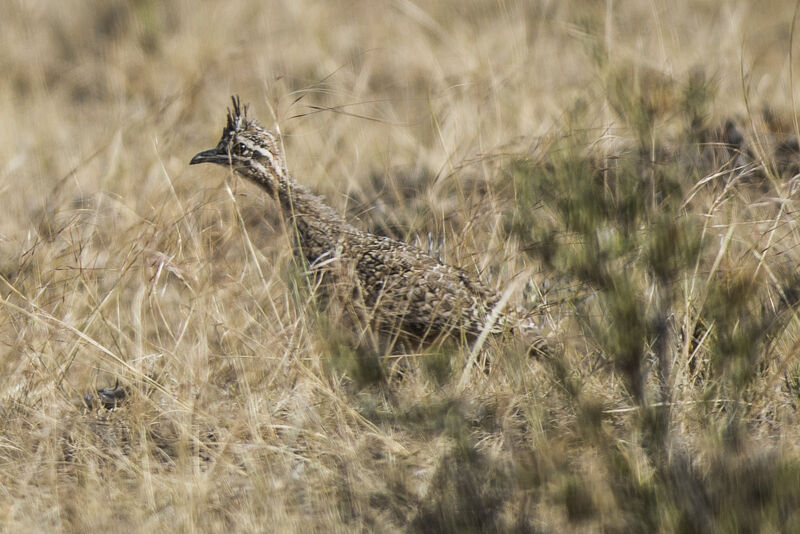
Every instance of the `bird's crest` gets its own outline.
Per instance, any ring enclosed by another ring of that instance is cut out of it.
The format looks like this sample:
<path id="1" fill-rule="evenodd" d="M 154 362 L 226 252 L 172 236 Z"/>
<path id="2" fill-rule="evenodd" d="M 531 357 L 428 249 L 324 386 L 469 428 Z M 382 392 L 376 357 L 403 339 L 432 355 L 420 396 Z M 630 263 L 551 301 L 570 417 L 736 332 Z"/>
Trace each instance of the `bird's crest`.
<path id="1" fill-rule="evenodd" d="M 238 131 L 245 128 L 250 124 L 247 116 L 248 108 L 246 104 L 243 107 L 238 96 L 234 95 L 232 98 L 233 109 L 228 108 L 226 131 L 230 132 L 234 131 Z"/>

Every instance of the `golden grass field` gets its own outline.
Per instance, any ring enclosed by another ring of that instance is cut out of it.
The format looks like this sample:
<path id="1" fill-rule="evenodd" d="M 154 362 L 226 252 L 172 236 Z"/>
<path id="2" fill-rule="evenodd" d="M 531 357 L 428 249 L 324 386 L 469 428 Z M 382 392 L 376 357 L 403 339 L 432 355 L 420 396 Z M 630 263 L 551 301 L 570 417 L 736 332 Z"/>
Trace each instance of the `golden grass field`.
<path id="1" fill-rule="evenodd" d="M 0 531 L 13 532 L 751 532 L 800 532 L 800 302 L 796 99 L 800 97 L 795 3 L 695 0 L 352 2 L 53 2 L 35 0 L 6 2 L 0 36 L 0 404 Z M 506 338 L 484 349 L 489 367 L 464 368 L 469 346 L 366 359 L 330 321 L 313 295 L 271 198 L 221 168 L 188 167 L 192 155 L 217 143 L 231 94 L 239 94 L 263 124 L 281 128 L 291 173 L 359 227 L 428 247 L 501 291 L 514 287 L 514 304 L 536 313 L 555 350 L 535 359 Z M 128 397 L 116 410 L 87 409 L 82 396 L 120 381 Z"/>

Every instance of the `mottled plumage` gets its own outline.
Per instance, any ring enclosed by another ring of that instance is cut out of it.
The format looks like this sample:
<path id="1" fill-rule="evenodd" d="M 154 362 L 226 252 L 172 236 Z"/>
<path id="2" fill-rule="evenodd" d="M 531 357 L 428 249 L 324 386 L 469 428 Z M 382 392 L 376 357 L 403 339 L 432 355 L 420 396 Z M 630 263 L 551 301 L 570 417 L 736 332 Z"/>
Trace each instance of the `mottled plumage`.
<path id="1" fill-rule="evenodd" d="M 278 202 L 282 214 L 296 232 L 296 251 L 305 258 L 312 269 L 321 272 L 329 279 L 323 287 L 333 287 L 352 302 L 348 303 L 379 332 L 417 341 L 430 341 L 447 337 L 475 340 L 485 330 L 495 334 L 512 327 L 511 314 L 491 313 L 501 300 L 498 294 L 462 270 L 445 264 L 409 244 L 364 232 L 347 223 L 319 197 L 294 180 L 287 171 L 278 138 L 247 116 L 247 110 L 235 96 L 221 139 L 216 147 L 199 153 L 191 160 L 191 164 L 214 163 L 229 167 L 260 186 Z"/>

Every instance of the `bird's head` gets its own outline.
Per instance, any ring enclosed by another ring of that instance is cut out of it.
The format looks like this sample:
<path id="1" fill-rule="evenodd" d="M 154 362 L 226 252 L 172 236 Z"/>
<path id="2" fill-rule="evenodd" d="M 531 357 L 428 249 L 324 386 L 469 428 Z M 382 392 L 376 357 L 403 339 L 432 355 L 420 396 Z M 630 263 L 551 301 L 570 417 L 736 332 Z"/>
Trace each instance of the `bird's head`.
<path id="1" fill-rule="evenodd" d="M 234 96 L 232 100 L 233 108 L 228 110 L 227 121 L 220 140 L 216 147 L 200 152 L 193 157 L 189 164 L 214 163 L 229 167 L 257 183 L 272 193 L 276 187 L 275 181 L 281 182 L 285 177 L 285 169 L 279 140 L 277 136 L 247 116 L 247 105 L 242 106 L 238 97 Z"/>

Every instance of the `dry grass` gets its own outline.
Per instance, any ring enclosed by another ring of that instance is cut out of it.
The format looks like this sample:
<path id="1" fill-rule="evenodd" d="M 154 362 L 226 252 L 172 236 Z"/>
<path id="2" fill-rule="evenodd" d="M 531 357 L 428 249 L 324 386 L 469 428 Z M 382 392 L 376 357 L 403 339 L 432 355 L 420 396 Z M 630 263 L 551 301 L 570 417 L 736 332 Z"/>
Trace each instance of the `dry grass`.
<path id="1" fill-rule="evenodd" d="M 484 2 L 303 2 L 230 4 L 139 0 L 134 2 L 13 2 L 4 8 L 0 89 L 0 190 L 5 205 L 0 222 L 0 526 L 8 532 L 97 530 L 238 532 L 379 531 L 789 531 L 800 528 L 798 301 L 795 151 L 775 149 L 795 131 L 789 57 L 793 3 L 772 1 L 768 10 L 748 1 Z M 375 374 L 356 350 L 331 332 L 290 252 L 289 240 L 269 198 L 219 169 L 189 168 L 190 156 L 216 142 L 230 93 L 239 93 L 263 122 L 281 126 L 294 175 L 363 227 L 409 241 L 431 235 L 444 257 L 502 288 L 522 278 L 516 301 L 529 308 L 544 306 L 542 321 L 564 345 L 552 358 L 532 361 L 500 342 L 489 349 L 491 371 L 468 370 L 468 387 L 459 389 L 465 351 L 410 355 L 395 374 L 388 359 Z M 112 411 L 84 409 L 82 395 L 119 379 L 130 394 L 124 406 Z M 716 146 L 726 119 L 738 124 L 750 148 L 741 158 Z"/>

